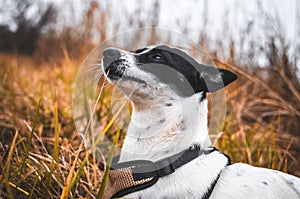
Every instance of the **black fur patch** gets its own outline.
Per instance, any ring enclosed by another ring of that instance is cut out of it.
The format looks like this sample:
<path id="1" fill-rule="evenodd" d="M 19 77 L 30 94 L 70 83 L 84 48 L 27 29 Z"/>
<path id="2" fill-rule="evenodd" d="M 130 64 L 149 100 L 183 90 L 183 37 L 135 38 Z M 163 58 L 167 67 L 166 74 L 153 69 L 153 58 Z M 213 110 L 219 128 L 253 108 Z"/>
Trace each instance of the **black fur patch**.
<path id="1" fill-rule="evenodd" d="M 233 72 L 223 69 L 218 69 L 214 67 L 202 65 L 197 62 L 187 54 L 175 48 L 171 48 L 167 46 L 158 46 L 144 53 L 141 53 L 145 50 L 135 51 L 140 53 L 135 54 L 135 57 L 138 62 L 139 67 L 143 70 L 155 75 L 160 81 L 165 83 L 171 86 L 177 91 L 179 95 L 190 96 L 194 94 L 199 92 L 203 92 L 205 97 L 205 92 L 213 92 L 218 90 L 222 88 L 235 80 L 238 77 Z"/>

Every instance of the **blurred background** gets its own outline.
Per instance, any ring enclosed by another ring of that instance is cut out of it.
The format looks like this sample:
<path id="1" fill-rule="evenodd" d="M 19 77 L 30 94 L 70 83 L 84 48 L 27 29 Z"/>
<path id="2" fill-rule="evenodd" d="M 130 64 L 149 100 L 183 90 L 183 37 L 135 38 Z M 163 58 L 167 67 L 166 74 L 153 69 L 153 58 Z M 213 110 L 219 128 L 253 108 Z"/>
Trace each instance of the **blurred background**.
<path id="1" fill-rule="evenodd" d="M 227 115 L 223 130 L 218 135 L 216 146 L 231 157 L 234 162 L 240 161 L 255 165 L 279 170 L 300 176 L 300 59 L 300 2 L 296 0 L 270 0 L 241 2 L 237 0 L 220 1 L 216 0 L 193 0 L 189 1 L 169 0 L 162 1 L 152 0 L 146 1 L 130 0 L 126 1 L 108 0 L 97 1 L 89 0 L 76 1 L 68 0 L 0 0 L 0 7 L 0 191 L 0 197 L 36 198 L 46 194 L 50 198 L 86 197 L 95 198 L 101 183 L 102 173 L 97 169 L 98 161 L 80 147 L 81 141 L 76 131 L 72 115 L 72 91 L 76 75 L 83 60 L 98 43 L 125 31 L 146 27 L 158 27 L 182 33 L 204 48 L 210 61 L 204 57 L 202 61 L 235 71 L 239 76 L 238 81 L 227 89 Z M 104 96 L 110 94 L 110 87 L 106 87 L 96 108 L 96 113 L 103 127 L 111 120 L 110 101 Z M 150 44 L 154 44 L 158 36 L 153 29 L 148 39 Z M 113 124 L 108 133 L 108 137 L 113 138 L 118 126 Z M 122 138 L 117 145 L 122 145 Z"/>

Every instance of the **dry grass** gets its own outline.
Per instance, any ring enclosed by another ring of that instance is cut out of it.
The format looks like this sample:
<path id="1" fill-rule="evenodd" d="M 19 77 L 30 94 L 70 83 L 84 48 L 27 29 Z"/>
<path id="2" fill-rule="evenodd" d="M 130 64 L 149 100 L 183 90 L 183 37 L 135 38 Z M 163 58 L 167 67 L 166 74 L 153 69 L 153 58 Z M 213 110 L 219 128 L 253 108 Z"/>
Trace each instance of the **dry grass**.
<path id="1" fill-rule="evenodd" d="M 73 123 L 71 108 L 72 85 L 77 69 L 70 64 L 66 66 L 64 62 L 59 66 L 46 66 L 38 69 L 30 66 L 29 62 L 20 57 L 20 64 L 11 62 L 11 57 L 2 56 L 2 67 L 1 76 L 2 81 L 1 86 L 1 122 L 1 146 L 8 146 L 13 152 L 13 157 L 12 161 L 6 154 L 7 150 L 2 151 L 1 158 L 1 170 L 10 177 L 7 180 L 1 181 L 2 197 L 7 197 L 12 198 L 13 195 L 22 198 L 37 198 L 43 195 L 47 195 L 50 197 L 59 197 L 64 186 L 64 183 L 73 164 L 80 165 L 81 159 L 75 162 L 77 155 L 83 151 L 79 149 L 80 140 L 75 130 Z M 91 182 L 92 178 L 82 176 L 83 185 L 77 185 L 78 190 L 82 192 L 92 191 Z M 16 189 L 9 191 L 9 186 L 4 186 L 13 181 L 17 187 L 27 192 L 26 194 Z M 89 161 L 86 167 L 86 173 L 97 165 Z M 20 132 L 15 139 L 15 145 L 11 145 L 11 140 L 18 131 Z M 100 173 L 96 173 L 98 176 L 94 179 L 101 179 Z M 9 162 L 11 166 L 8 167 Z"/>
<path id="2" fill-rule="evenodd" d="M 78 64 L 67 59 L 59 64 L 52 66 L 45 65 L 38 68 L 33 66 L 31 60 L 23 57 L 16 58 L 6 55 L 2 55 L 1 60 L 1 79 L 0 95 L 1 101 L 1 132 L 0 136 L 1 144 L 0 166 L 1 172 L 1 197 L 35 198 L 46 195 L 50 198 L 70 198 L 79 197 L 96 198 L 103 174 L 98 168 L 99 163 L 92 153 L 82 148 L 82 143 L 74 127 L 71 110 L 72 87 Z M 216 59 L 218 64 L 231 69 L 239 74 L 239 81 L 230 87 L 228 91 L 228 114 L 223 131 L 219 135 L 217 146 L 231 157 L 234 162 L 244 162 L 288 172 L 299 176 L 299 162 L 296 157 L 298 137 L 282 129 L 282 121 L 299 117 L 297 106 L 293 105 L 277 92 L 261 80 L 238 68 L 234 68 L 229 64 Z M 102 115 L 100 123 L 109 123 L 110 116 Z M 117 128 L 114 126 L 110 132 L 112 138 Z M 271 110 L 273 114 L 267 121 L 264 115 L 268 115 Z M 287 113 L 284 118 L 280 113 Z M 101 107 L 97 107 L 97 111 L 101 111 Z M 287 86 L 294 85 L 287 82 Z M 294 91 L 298 88 L 290 88 Z"/>
<path id="3" fill-rule="evenodd" d="M 84 149 L 82 143 L 74 125 L 72 114 L 72 91 L 75 77 L 82 58 L 91 48 L 91 42 L 81 48 L 82 42 L 87 41 L 90 36 L 92 27 L 91 23 L 85 23 L 88 31 L 75 38 L 69 35 L 74 30 L 70 29 L 54 40 L 50 37 L 45 38 L 45 44 L 36 55 L 46 54 L 49 60 L 41 59 L 35 60 L 17 55 L 0 55 L 0 198 L 98 198 L 102 195 L 98 193 L 103 175 L 99 168 L 99 163 L 93 151 Z M 215 63 L 220 67 L 228 68 L 236 72 L 239 76 L 239 80 L 227 89 L 227 116 L 223 130 L 218 136 L 216 144 L 219 149 L 230 156 L 233 162 L 243 162 L 279 170 L 300 176 L 299 144 L 300 114 L 300 86 L 299 79 L 295 76 L 296 68 L 293 60 L 299 60 L 299 55 L 295 55 L 291 58 L 285 53 L 288 51 L 286 43 L 279 46 L 275 45 L 271 35 L 265 51 L 270 63 L 263 69 L 250 60 L 246 61 L 237 55 L 234 42 L 229 50 L 229 57 L 220 56 L 218 51 L 210 51 Z M 105 87 L 103 94 L 96 108 L 96 114 L 100 119 L 101 126 L 109 124 L 106 129 L 108 137 L 113 140 L 118 127 L 111 122 L 110 101 L 105 98 L 111 92 L 109 87 Z M 101 38 L 107 38 L 105 30 L 106 12 L 101 13 Z M 92 5 L 84 20 L 91 20 L 94 11 Z M 209 49 L 207 38 L 203 37 L 199 42 Z M 224 52 L 225 47 L 220 44 L 219 49 Z M 47 54 L 47 46 L 51 51 L 56 53 Z M 149 19 L 155 26 L 154 20 Z M 123 139 L 119 139 L 120 146 Z M 78 48 L 78 52 L 73 51 Z"/>
<path id="4" fill-rule="evenodd" d="M 240 86 L 228 94 L 228 99 L 230 112 L 225 125 L 224 133 L 218 143 L 221 148 L 240 161 L 249 163 L 255 165 L 280 170 L 294 174 L 299 176 L 299 160 L 296 158 L 299 153 L 299 134 L 297 130 L 299 128 L 300 110 L 299 104 L 295 104 L 299 100 L 299 83 L 291 83 L 294 77 L 290 79 L 282 77 L 284 73 L 282 67 L 276 71 L 282 78 L 277 79 L 275 84 L 268 84 L 257 76 L 243 70 L 233 67 L 229 64 L 217 60 L 215 61 L 224 67 L 229 68 L 239 74 L 240 79 L 239 82 Z M 287 88 L 282 90 L 276 89 L 279 85 Z M 274 81 L 272 75 L 271 78 L 265 81 Z M 267 68 L 271 74 L 273 68 Z"/>

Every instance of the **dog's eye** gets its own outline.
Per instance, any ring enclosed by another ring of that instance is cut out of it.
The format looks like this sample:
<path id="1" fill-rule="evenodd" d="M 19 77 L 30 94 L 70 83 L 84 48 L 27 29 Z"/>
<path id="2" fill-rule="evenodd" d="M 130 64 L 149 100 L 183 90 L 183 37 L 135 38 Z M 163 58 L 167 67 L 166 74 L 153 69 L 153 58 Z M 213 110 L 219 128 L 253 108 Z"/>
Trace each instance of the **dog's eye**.
<path id="1" fill-rule="evenodd" d="M 157 54 L 156 54 L 152 56 L 153 59 L 158 60 L 159 60 L 159 61 L 163 59 L 161 55 Z"/>

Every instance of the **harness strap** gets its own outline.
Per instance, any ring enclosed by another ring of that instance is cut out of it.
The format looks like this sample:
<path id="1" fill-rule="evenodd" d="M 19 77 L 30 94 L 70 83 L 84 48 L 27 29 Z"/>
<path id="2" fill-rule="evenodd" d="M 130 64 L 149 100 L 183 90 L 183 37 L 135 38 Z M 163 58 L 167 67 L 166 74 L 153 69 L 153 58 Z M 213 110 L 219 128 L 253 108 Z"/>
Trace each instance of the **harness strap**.
<path id="1" fill-rule="evenodd" d="M 104 198 L 106 199 L 110 198 L 121 197 L 130 193 L 144 189 L 149 187 L 156 183 L 159 178 L 165 176 L 172 174 L 178 168 L 187 163 L 191 161 L 197 157 L 203 154 L 208 154 L 212 152 L 218 150 L 213 147 L 203 150 L 202 151 L 198 145 L 195 145 L 184 151 L 169 157 L 162 159 L 158 161 L 154 162 L 147 160 L 137 160 L 111 164 L 111 170 L 109 176 L 108 185 L 106 189 Z M 215 182 L 211 190 L 208 190 L 209 197 L 211 193 L 216 182 Z M 115 162 L 118 158 L 117 156 L 113 162 Z M 227 161 L 230 162 L 230 159 Z"/>

